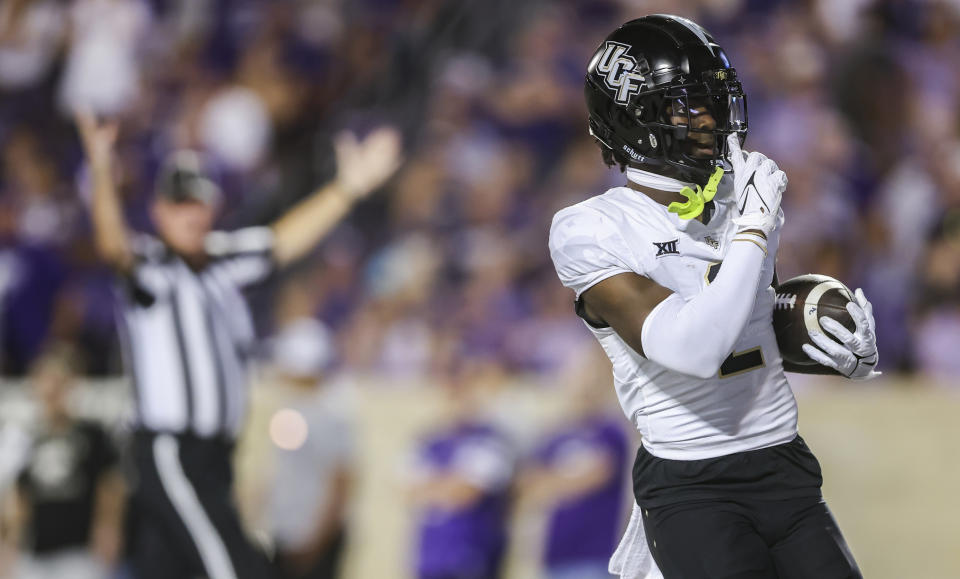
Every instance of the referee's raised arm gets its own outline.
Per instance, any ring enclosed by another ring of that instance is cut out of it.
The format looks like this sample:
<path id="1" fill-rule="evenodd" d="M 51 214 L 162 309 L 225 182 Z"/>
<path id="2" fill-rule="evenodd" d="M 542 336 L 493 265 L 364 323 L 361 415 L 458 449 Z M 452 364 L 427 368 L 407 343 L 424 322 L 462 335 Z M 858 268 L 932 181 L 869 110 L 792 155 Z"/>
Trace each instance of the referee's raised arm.
<path id="1" fill-rule="evenodd" d="M 352 133 L 339 134 L 334 143 L 337 163 L 337 174 L 335 179 L 295 206 L 271 225 L 274 232 L 274 259 L 280 267 L 295 261 L 310 251 L 346 214 L 354 203 L 382 185 L 399 167 L 401 160 L 401 143 L 398 131 L 388 128 L 382 128 L 375 131 L 362 141 L 358 141 Z"/>
<path id="2" fill-rule="evenodd" d="M 121 272 L 127 272 L 131 269 L 133 262 L 129 236 L 113 178 L 114 147 L 119 127 L 115 121 L 104 123 L 99 122 L 91 111 L 81 111 L 76 114 L 75 120 L 87 160 L 92 181 L 92 218 L 96 251 L 102 259 Z"/>

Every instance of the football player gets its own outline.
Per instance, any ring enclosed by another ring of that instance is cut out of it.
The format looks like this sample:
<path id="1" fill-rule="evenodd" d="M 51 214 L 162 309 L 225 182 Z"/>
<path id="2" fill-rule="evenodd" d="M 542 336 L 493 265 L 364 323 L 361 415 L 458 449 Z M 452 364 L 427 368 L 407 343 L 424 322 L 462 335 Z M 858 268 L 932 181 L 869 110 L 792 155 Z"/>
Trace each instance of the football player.
<path id="1" fill-rule="evenodd" d="M 797 408 L 772 327 L 775 258 L 784 217 L 779 205 L 788 179 L 771 158 L 741 149 L 747 132 L 746 97 L 726 54 L 707 31 L 689 19 L 657 14 L 625 23 L 601 44 L 589 65 L 584 87 L 591 131 L 606 163 L 623 169 L 628 183 L 557 212 L 550 231 L 550 254 L 562 283 L 576 292 L 576 312 L 591 329 L 612 362 L 616 389 L 622 408 L 644 437 L 633 470 L 634 493 L 649 549 L 666 579 L 740 578 L 835 579 L 862 576 L 821 494 L 821 466 L 797 432 Z M 819 347 L 804 346 L 808 355 L 823 366 L 786 368 L 796 370 L 815 368 L 860 380 L 876 376 L 877 347 L 870 304 L 859 290 L 849 310 L 857 323 L 854 333 L 823 317 L 820 325 L 837 340 L 820 333 L 811 337 Z"/>

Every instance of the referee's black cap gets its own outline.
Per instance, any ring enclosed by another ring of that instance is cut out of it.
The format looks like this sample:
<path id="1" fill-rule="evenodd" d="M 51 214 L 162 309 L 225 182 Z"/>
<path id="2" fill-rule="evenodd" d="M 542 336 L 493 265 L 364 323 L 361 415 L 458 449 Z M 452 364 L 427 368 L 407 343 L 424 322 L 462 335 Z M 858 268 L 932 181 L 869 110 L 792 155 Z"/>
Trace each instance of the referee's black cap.
<path id="1" fill-rule="evenodd" d="M 200 154 L 191 150 L 181 150 L 175 152 L 168 157 L 159 173 L 156 184 L 156 196 L 175 203 L 188 202 L 200 202 L 207 205 L 214 206 L 219 205 L 222 195 L 220 188 L 214 181 L 209 178 L 204 168 Z"/>

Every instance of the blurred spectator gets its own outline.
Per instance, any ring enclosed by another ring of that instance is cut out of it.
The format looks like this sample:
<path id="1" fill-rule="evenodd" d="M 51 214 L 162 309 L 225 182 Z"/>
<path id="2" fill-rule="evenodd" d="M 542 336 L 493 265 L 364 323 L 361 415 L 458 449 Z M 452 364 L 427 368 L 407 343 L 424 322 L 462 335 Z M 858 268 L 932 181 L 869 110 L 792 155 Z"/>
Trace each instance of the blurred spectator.
<path id="1" fill-rule="evenodd" d="M 521 369 L 543 375 L 545 379 L 558 379 L 569 366 L 570 354 L 584 348 L 592 348 L 593 344 L 586 341 L 582 320 L 569 315 L 572 307 L 569 292 L 563 291 L 563 286 L 555 283 L 551 279 L 542 281 L 531 291 L 534 299 L 534 315 L 518 324 L 512 329 L 508 343 L 507 356 Z"/>
<path id="2" fill-rule="evenodd" d="M 272 357 L 282 391 L 280 408 L 274 412 L 269 425 L 270 436 L 274 446 L 273 471 L 270 483 L 268 524 L 275 546 L 279 577 L 286 579 L 332 579 L 338 577 L 346 542 L 346 525 L 353 494 L 355 447 L 352 408 L 342 392 L 331 391 L 322 381 L 333 357 L 333 345 L 329 330 L 314 318 L 298 317 L 287 322 L 272 341 Z M 299 301 L 288 291 L 285 309 Z"/>
<path id="3" fill-rule="evenodd" d="M 10 0 L 0 5 L 0 89 L 7 90 L 25 89 L 39 84 L 50 70 L 61 47 L 66 28 L 64 9 L 63 3 L 56 0 Z"/>
<path id="4" fill-rule="evenodd" d="M 458 379 L 447 387 L 449 409 L 445 414 L 450 422 L 422 441 L 416 451 L 411 474 L 410 498 L 418 511 L 418 524 L 415 575 L 421 579 L 492 579 L 500 576 L 507 543 L 507 523 L 510 490 L 514 466 L 513 450 L 503 435 L 483 417 L 483 399 L 495 385 L 489 383 L 489 363 L 473 360 L 460 370 Z"/>
<path id="5" fill-rule="evenodd" d="M 70 12 L 72 40 L 67 54 L 66 66 L 60 91 L 61 104 L 68 113 L 84 109 L 111 116 L 126 112 L 134 105 L 140 89 L 141 64 L 139 58 L 144 40 L 150 24 L 150 12 L 144 0 L 78 0 L 72 3 Z"/>
<path id="6" fill-rule="evenodd" d="M 21 507 L 17 503 L 17 492 L 11 490 L 17 482 L 24 466 L 30 458 L 32 439 L 23 427 L 8 421 L 0 427 L 0 576 L 7 577 L 13 575 L 19 552 L 19 545 L 15 543 L 21 533 L 15 512 Z"/>
<path id="7" fill-rule="evenodd" d="M 576 381 L 569 381 L 564 397 L 566 410 L 559 424 L 550 431 L 533 455 L 531 464 L 521 478 L 520 489 L 525 499 L 549 512 L 543 561 L 548 579 L 597 579 L 609 577 L 607 566 L 622 531 L 625 499 L 627 495 L 629 441 L 622 425 L 622 417 L 611 414 L 608 403 L 610 386 L 605 380 L 590 379 L 585 371 L 575 372 Z M 592 376 L 603 376 L 598 370 Z"/>
<path id="8" fill-rule="evenodd" d="M 75 377 L 69 353 L 63 350 L 52 350 L 39 359 L 32 369 L 30 380 L 41 413 L 34 429 L 32 454 L 22 472 L 17 489 L 17 508 L 7 514 L 12 517 L 13 540 L 18 541 L 24 551 L 14 576 L 25 579 L 40 579 L 68 577 L 72 579 L 103 579 L 116 562 L 121 548 L 121 524 L 125 497 L 124 484 L 117 463 L 117 454 L 107 433 L 100 425 L 75 418 L 68 409 L 68 402 Z"/>
<path id="9" fill-rule="evenodd" d="M 272 129 L 264 104 L 254 92 L 240 87 L 231 87 L 218 92 L 206 104 L 200 118 L 200 138 L 206 148 L 230 169 L 239 172 L 244 172 L 254 169 L 265 156 Z"/>
<path id="10" fill-rule="evenodd" d="M 960 373 L 960 358 L 956 354 L 956 345 L 960 339 L 960 206 L 946 213 L 933 234 L 931 243 L 922 262 L 921 297 L 915 323 L 916 341 L 914 345 L 916 358 L 919 369 L 929 376 L 941 379 L 946 383 L 955 386 L 957 377 Z"/>
<path id="11" fill-rule="evenodd" d="M 149 2 L 145 0 L 10 0 L 0 10 L 0 138 L 4 153 L 2 191 L 5 280 L 17 279 L 18 297 L 7 282 L 4 300 L 29 298 L 30 306 L 7 308 L 6 372 L 22 372 L 52 331 L 103 324 L 110 306 L 98 273 L 82 252 L 89 236 L 66 177 L 76 172 L 76 146 L 54 111 L 56 101 L 124 114 L 122 188 L 132 226 L 147 228 L 150 181 L 167 150 L 199 148 L 217 161 L 225 199 L 224 226 L 266 224 L 332 174 L 329 138 L 341 125 L 363 129 L 385 118 L 406 129 L 413 162 L 389 194 L 351 214 L 336 261 L 323 264 L 335 281 L 320 281 L 311 309 L 329 320 L 347 369 L 417 375 L 442 367 L 446 340 L 466 344 L 469 352 L 502 356 L 512 371 L 535 373 L 550 381 L 563 350 L 584 336 L 552 288 L 544 243 L 555 208 L 604 191 L 617 176 L 593 161 L 581 96 L 585 60 L 610 24 L 653 11 L 669 11 L 705 20 L 741 66 L 750 112 L 750 146 L 770 155 L 788 172 L 792 183 L 783 203 L 788 217 L 780 257 L 781 278 L 809 272 L 827 273 L 866 290 L 875 307 L 884 367 L 910 372 L 915 361 L 915 278 L 928 241 L 924 235 L 949 205 L 954 186 L 942 177 L 959 134 L 960 73 L 950 60 L 960 45 L 958 6 L 946 0 L 803 2 L 577 0 L 565 3 L 492 1 L 224 2 Z M 118 368 L 112 347 L 91 348 L 93 369 Z M 275 323 L 273 308 L 257 308 L 256 322 L 266 332 Z M 43 252 L 28 268 L 24 254 Z"/>
<path id="12" fill-rule="evenodd" d="M 48 337 L 53 321 L 58 292 L 65 283 L 68 273 L 61 254 L 49 247 L 17 243 L 12 227 L 16 225 L 15 214 L 11 206 L 4 199 L 0 199 L 0 342 L 3 346 L 3 354 L 0 358 L 4 375 L 22 375 L 43 347 Z"/>

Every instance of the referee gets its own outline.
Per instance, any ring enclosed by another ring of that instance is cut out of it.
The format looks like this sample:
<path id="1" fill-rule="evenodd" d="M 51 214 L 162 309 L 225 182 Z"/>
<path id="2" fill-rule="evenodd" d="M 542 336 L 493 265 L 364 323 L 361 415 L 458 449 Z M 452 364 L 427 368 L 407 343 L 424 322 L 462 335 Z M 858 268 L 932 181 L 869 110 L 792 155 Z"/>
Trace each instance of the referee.
<path id="1" fill-rule="evenodd" d="M 138 479 L 133 498 L 139 515 L 133 561 L 140 579 L 163 579 L 205 576 L 211 579 L 262 578 L 271 574 L 266 558 L 246 540 L 232 497 L 232 449 L 244 417 L 247 394 L 245 365 L 255 337 L 242 291 L 310 251 L 348 211 L 353 203 L 384 183 L 399 166 L 400 146 L 397 133 L 383 128 L 361 142 L 348 135 L 335 142 L 338 166 L 336 179 L 299 204 L 269 227 L 252 227 L 231 232 L 211 232 L 220 199 L 220 189 L 203 174 L 197 154 L 185 151 L 172 157 L 159 176 L 151 213 L 158 237 L 128 232 L 112 177 L 113 152 L 118 125 L 98 123 L 90 113 L 76 118 L 93 181 L 92 218 L 97 251 L 117 272 L 122 286 L 122 331 L 135 386 L 137 432 L 134 439 L 134 458 Z"/>

